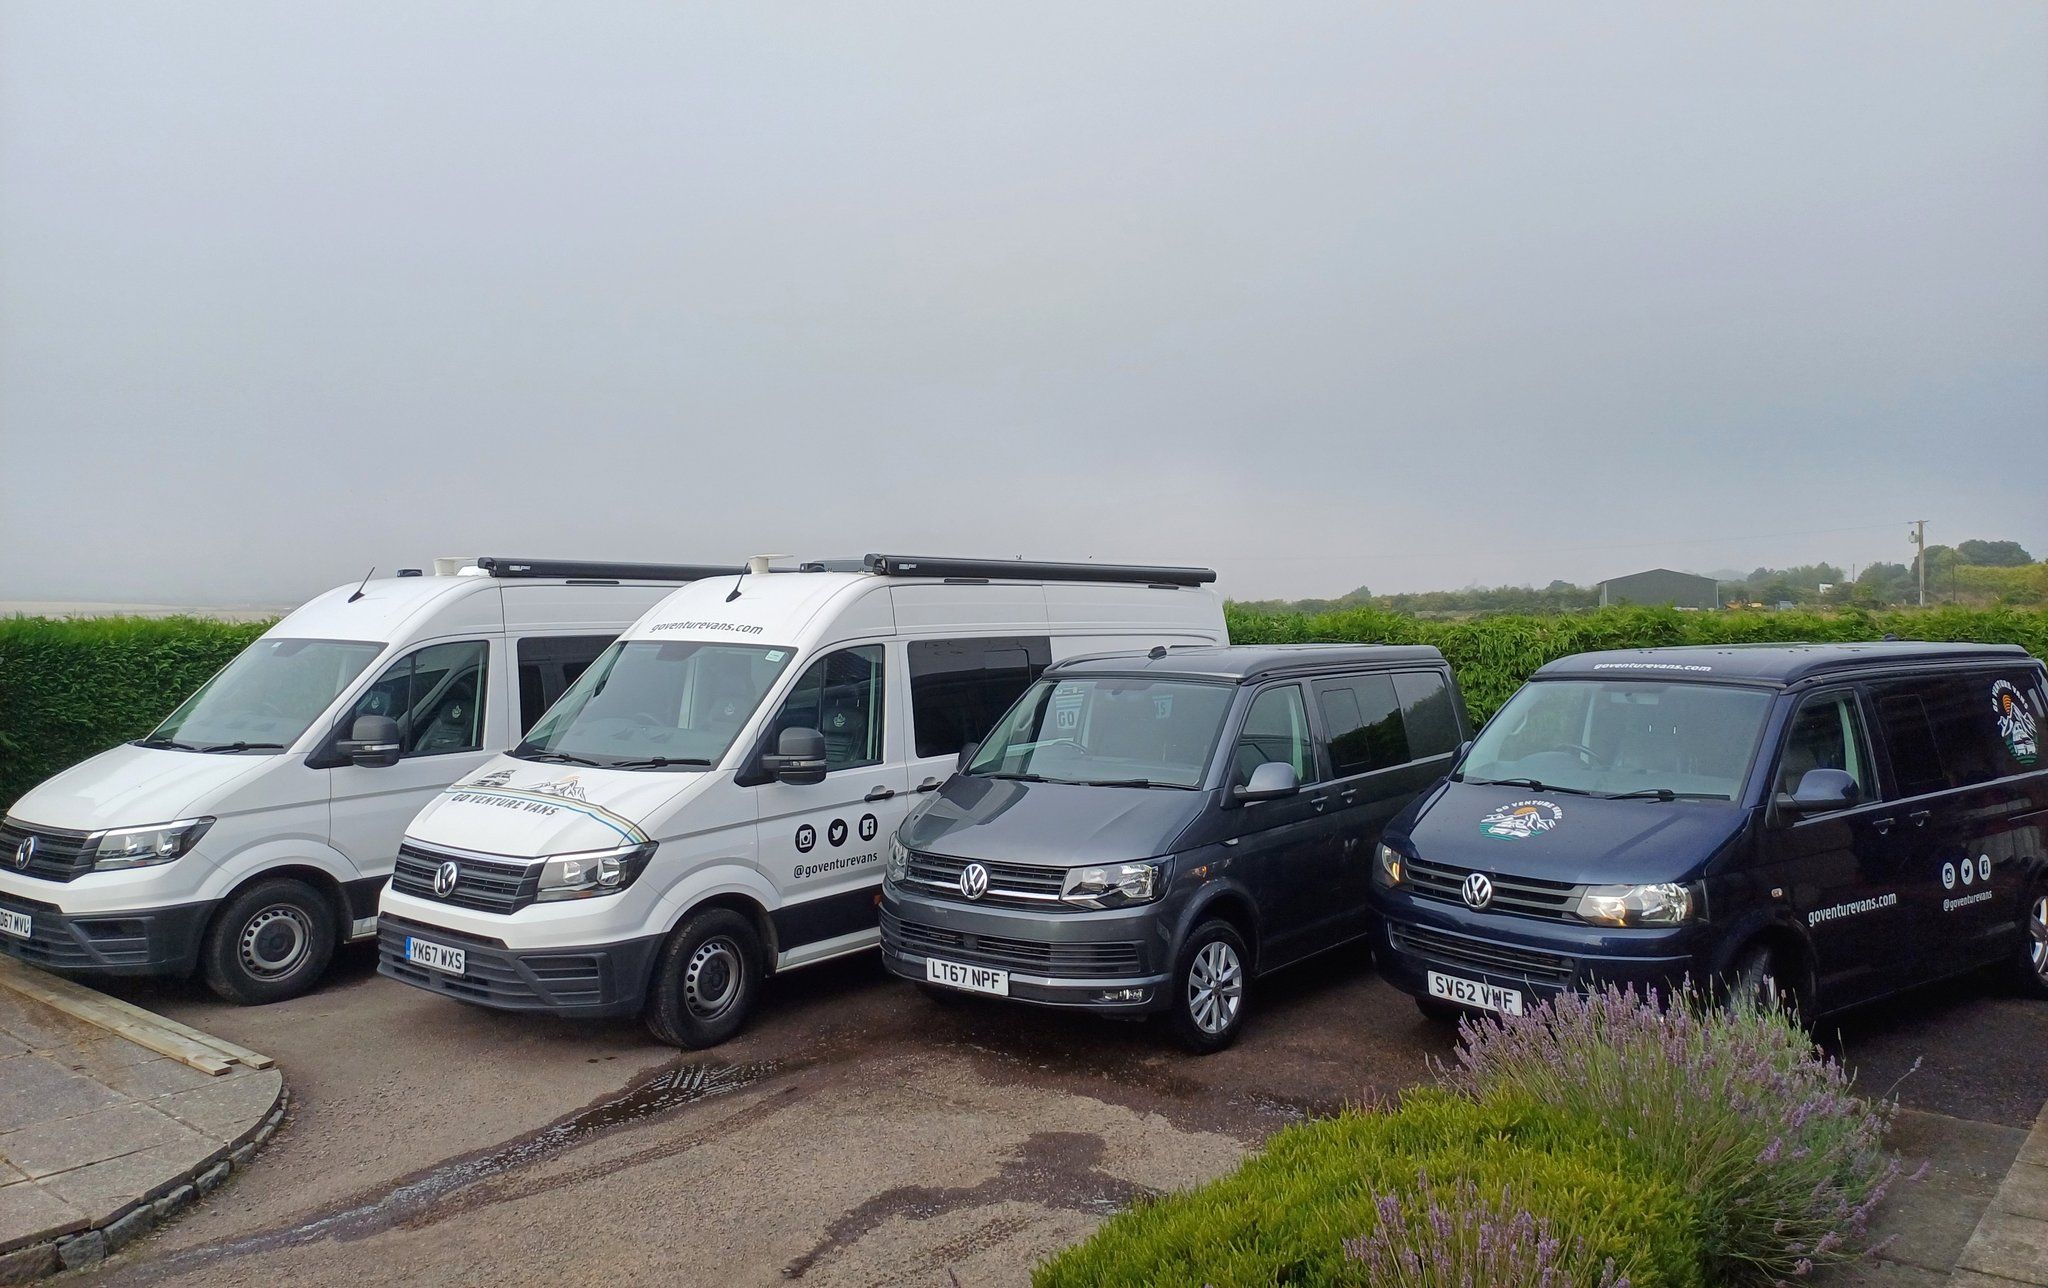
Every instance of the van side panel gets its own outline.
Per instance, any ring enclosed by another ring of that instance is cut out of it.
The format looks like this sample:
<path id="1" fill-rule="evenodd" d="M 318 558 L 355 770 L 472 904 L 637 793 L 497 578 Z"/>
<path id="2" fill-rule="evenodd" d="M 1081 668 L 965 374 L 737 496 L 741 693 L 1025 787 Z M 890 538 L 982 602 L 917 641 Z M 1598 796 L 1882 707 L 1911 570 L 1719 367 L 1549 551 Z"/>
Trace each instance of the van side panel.
<path id="1" fill-rule="evenodd" d="M 1043 587 L 1047 626 L 1056 633 L 1115 635 L 1163 633 L 1163 641 L 1228 643 L 1220 599 L 1207 590 L 1183 588 L 1135 590 L 1131 587 L 1077 583 L 1049 583 Z"/>

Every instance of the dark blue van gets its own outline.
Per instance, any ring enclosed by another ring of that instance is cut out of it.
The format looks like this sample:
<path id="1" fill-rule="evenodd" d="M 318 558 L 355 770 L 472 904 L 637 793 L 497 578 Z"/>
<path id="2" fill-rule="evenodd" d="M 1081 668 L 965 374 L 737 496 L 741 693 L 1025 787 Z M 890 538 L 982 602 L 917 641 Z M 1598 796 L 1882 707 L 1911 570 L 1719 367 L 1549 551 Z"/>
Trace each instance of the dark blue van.
<path id="1" fill-rule="evenodd" d="M 1892 643 L 1648 649 L 1575 655 L 1542 667 L 1485 726 L 1451 774 L 1386 826 L 1375 860 L 1372 894 L 1383 973 L 1434 1016 L 1475 1009 L 1517 1013 L 1545 995 L 1607 983 L 1648 986 L 1711 981 L 1812 1017 L 1939 977 L 2004 963 L 2023 989 L 2048 997 L 2048 773 L 2039 742 L 2048 711 L 2043 664 L 2015 646 Z"/>

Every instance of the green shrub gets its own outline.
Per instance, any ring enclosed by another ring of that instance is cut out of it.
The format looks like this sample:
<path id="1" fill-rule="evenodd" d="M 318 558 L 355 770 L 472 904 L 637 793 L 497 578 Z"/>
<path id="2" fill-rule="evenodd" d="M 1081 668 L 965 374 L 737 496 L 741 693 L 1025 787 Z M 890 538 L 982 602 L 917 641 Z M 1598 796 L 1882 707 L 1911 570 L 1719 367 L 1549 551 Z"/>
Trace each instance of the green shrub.
<path id="1" fill-rule="evenodd" d="M 1233 643 L 1359 642 L 1432 644 L 1441 650 L 1452 665 L 1475 721 L 1487 718 L 1542 664 L 1578 652 L 1634 647 L 1783 642 L 1842 642 L 1879 640 L 1889 631 L 1905 639 L 2019 644 L 2038 657 L 2048 658 L 2048 610 L 2014 608 L 1815 612 L 1682 612 L 1672 609 L 1626 607 L 1552 616 L 1495 616 L 1462 621 L 1425 620 L 1365 607 L 1309 615 L 1269 612 L 1229 604 L 1225 613 Z"/>
<path id="2" fill-rule="evenodd" d="M 1351 1111 L 1284 1129 L 1234 1173 L 1196 1190 L 1139 1204 L 1110 1220 L 1092 1238 L 1057 1255 L 1034 1273 L 1039 1288 L 1090 1285 L 1362 1285 L 1373 1281 L 1358 1244 L 1379 1230 L 1386 1198 L 1435 1194 L 1435 1182 L 1469 1181 L 1479 1197 L 1505 1194 L 1571 1251 L 1574 1275 L 1559 1282 L 1595 1284 L 1608 1260 L 1636 1288 L 1699 1284 L 1700 1250 L 1693 1238 L 1699 1223 L 1676 1188 L 1643 1168 L 1618 1134 L 1529 1100 L 1504 1096 L 1482 1103 L 1436 1089 L 1411 1092 L 1392 1112 Z"/>
<path id="3" fill-rule="evenodd" d="M 74 620 L 18 617 L 0 619 L 0 811 L 44 778 L 105 749 L 148 732 L 195 688 L 267 628 L 267 623 L 230 623 L 188 618 L 98 618 Z"/>
<path id="4" fill-rule="evenodd" d="M 1691 1200 L 1710 1283 L 1771 1285 L 1862 1254 L 1868 1218 L 1898 1174 L 1898 1161 L 1882 1147 L 1893 1107 L 1853 1096 L 1850 1076 L 1783 1013 L 1751 1007 L 1722 1008 L 1692 993 L 1659 1008 L 1633 993 L 1610 989 L 1587 996 L 1565 995 L 1522 1016 L 1486 1017 L 1464 1025 L 1454 1085 L 1475 1097 L 1545 1104 L 1585 1124 L 1605 1124 L 1641 1167 L 1677 1186 Z"/>

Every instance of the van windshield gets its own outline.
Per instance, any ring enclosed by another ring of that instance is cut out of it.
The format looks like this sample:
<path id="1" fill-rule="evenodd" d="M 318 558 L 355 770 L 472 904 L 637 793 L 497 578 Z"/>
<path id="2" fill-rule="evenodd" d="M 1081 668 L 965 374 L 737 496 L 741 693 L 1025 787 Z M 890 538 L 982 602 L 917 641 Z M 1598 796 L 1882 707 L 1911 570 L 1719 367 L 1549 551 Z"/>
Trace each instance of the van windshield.
<path id="1" fill-rule="evenodd" d="M 562 695 L 511 754 L 522 759 L 554 760 L 633 769 L 704 769 L 719 762 L 794 654 L 794 649 L 686 641 L 616 640 Z"/>
<path id="2" fill-rule="evenodd" d="M 254 642 L 192 695 L 138 745 L 189 751 L 272 753 L 288 748 L 387 646 L 377 642 L 265 637 Z"/>
<path id="3" fill-rule="evenodd" d="M 1757 746 L 1773 695 L 1767 690 L 1703 684 L 1593 680 L 1545 680 L 1524 685 L 1486 725 L 1460 769 L 1464 782 L 1536 782 L 1549 789 L 1604 795 L 1668 793 L 1678 797 L 1732 800 L 1738 794 Z"/>
<path id="4" fill-rule="evenodd" d="M 1016 703 L 982 745 L 965 772 L 974 775 L 1115 786 L 1195 788 L 1201 783 L 1234 694 L 1234 686 L 1177 680 L 1104 676 L 1037 681 Z"/>

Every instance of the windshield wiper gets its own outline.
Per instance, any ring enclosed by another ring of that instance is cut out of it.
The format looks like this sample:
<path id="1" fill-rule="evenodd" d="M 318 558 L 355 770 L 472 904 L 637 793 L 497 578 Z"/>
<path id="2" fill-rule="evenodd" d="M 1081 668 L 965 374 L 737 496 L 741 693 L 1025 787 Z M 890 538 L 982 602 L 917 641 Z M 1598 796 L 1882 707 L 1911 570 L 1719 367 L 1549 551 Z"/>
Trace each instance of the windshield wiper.
<path id="1" fill-rule="evenodd" d="M 606 768 L 621 769 L 659 768 L 669 766 L 685 766 L 708 767 L 712 765 L 712 761 L 699 758 L 671 758 L 660 756 L 638 759 L 629 759 L 613 761 Z"/>
<path id="2" fill-rule="evenodd" d="M 1618 800 L 1633 799 L 1654 799 L 1667 802 L 1682 799 L 1730 799 L 1724 793 L 1681 792 L 1665 787 L 1655 787 L 1620 793 L 1606 794 L 1606 798 Z"/>
<path id="3" fill-rule="evenodd" d="M 285 750 L 284 744 L 237 741 L 236 742 L 200 747 L 195 749 L 205 753 L 217 753 L 240 752 L 255 750 Z"/>
<path id="4" fill-rule="evenodd" d="M 138 740 L 137 745 L 148 747 L 167 748 L 191 751 L 197 751 L 201 749 L 195 745 L 178 741 L 167 737 L 150 737 Z"/>
<path id="5" fill-rule="evenodd" d="M 549 760 L 595 767 L 602 767 L 599 761 L 558 751 L 529 751 L 515 750 L 513 754 L 519 758 L 535 760 Z"/>
<path id="6" fill-rule="evenodd" d="M 974 776 L 998 779 L 1043 783 L 1053 781 L 1040 774 L 1013 772 L 996 771 Z"/>
<path id="7" fill-rule="evenodd" d="M 1470 779 L 1462 780 L 1472 785 L 1496 785 L 1520 787 L 1538 791 L 1551 791 L 1590 796 L 1598 794 L 1588 789 L 1571 787 L 1553 784 L 1547 784 L 1529 777 L 1511 777 L 1498 779 Z"/>
<path id="8" fill-rule="evenodd" d="M 1179 784 L 1157 783 L 1145 778 L 1126 778 L 1128 779 L 1082 780 L 1077 784 L 1093 787 L 1124 787 L 1139 788 L 1184 789 Z"/>

